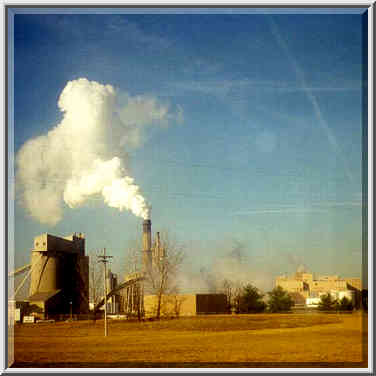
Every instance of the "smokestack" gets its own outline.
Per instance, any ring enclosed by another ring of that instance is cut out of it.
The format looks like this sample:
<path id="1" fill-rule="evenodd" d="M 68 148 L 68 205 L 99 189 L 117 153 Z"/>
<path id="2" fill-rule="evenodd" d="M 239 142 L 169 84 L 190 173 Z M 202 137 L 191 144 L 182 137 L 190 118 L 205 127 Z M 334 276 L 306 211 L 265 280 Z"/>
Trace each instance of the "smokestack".
<path id="1" fill-rule="evenodd" d="M 158 231 L 156 234 L 155 244 L 154 242 L 153 257 L 153 264 L 158 264 L 160 260 L 160 234 Z"/>
<path id="2" fill-rule="evenodd" d="M 157 232 L 157 238 L 156 242 L 157 254 L 158 261 L 162 260 L 165 256 L 165 248 L 162 246 L 160 238 L 160 234 L 161 233 Z"/>
<path id="3" fill-rule="evenodd" d="M 158 257 L 160 252 L 160 250 L 159 252 L 160 248 L 160 233 L 158 232 L 155 234 L 157 235 L 156 244 L 156 248 L 158 251 Z"/>
<path id="4" fill-rule="evenodd" d="M 146 218 L 143 222 L 143 263 L 144 271 L 148 270 L 152 265 L 152 261 L 151 240 L 151 220 Z"/>

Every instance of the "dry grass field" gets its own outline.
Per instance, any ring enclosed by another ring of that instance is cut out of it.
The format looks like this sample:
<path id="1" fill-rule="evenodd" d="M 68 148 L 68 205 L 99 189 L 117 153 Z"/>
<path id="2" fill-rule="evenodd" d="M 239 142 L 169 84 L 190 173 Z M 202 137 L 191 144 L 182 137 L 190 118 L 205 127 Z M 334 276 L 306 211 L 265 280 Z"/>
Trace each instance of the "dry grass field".
<path id="1" fill-rule="evenodd" d="M 367 316 L 359 313 L 349 314 L 289 314 L 223 315 L 202 316 L 169 320 L 139 322 L 109 321 L 108 337 L 104 338 L 103 321 L 82 321 L 32 324 L 19 324 L 15 326 L 14 350 L 15 360 L 13 367 L 92 367 L 118 367 L 122 368 L 137 367 L 249 367 L 367 367 Z"/>

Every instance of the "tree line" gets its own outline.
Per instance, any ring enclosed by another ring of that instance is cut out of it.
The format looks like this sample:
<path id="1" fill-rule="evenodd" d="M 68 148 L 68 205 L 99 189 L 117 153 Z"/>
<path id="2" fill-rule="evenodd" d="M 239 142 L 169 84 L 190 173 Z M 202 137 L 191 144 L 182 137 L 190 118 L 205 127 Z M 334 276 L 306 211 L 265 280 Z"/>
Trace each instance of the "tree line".
<path id="1" fill-rule="evenodd" d="M 294 302 L 291 296 L 281 287 L 279 285 L 265 295 L 256 287 L 249 283 L 243 286 L 235 286 L 229 281 L 225 279 L 223 292 L 226 294 L 227 298 L 229 312 L 238 313 L 251 313 L 272 312 L 270 313 L 289 311 L 293 307 Z"/>
<path id="2" fill-rule="evenodd" d="M 354 308 L 353 302 L 345 296 L 341 299 L 337 299 L 333 297 L 332 297 L 330 293 L 321 296 L 318 308 L 321 311 L 352 311 Z"/>
<path id="3" fill-rule="evenodd" d="M 240 313 L 255 313 L 268 312 L 272 313 L 279 312 L 289 312 L 294 305 L 294 301 L 290 294 L 280 286 L 275 287 L 265 295 L 256 287 L 249 283 L 244 286 L 236 286 L 226 279 L 223 285 L 223 292 L 227 295 L 228 309 L 229 312 Z M 321 295 L 318 307 L 319 311 L 352 311 L 354 308 L 353 301 L 346 297 L 339 299 L 334 298 L 330 293 Z"/>

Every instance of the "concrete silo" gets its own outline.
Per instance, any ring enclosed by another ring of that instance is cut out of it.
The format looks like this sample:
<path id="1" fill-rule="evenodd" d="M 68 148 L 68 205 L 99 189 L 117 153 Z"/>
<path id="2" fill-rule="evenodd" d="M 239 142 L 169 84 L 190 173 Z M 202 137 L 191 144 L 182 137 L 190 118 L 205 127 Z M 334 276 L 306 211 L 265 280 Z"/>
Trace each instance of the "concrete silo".
<path id="1" fill-rule="evenodd" d="M 45 252 L 45 255 L 41 252 L 36 251 L 32 251 L 31 260 L 31 264 L 33 267 L 31 272 L 31 276 L 30 295 L 33 295 L 38 292 L 47 292 L 57 290 L 61 288 L 58 278 L 59 268 L 59 257 L 55 254 Z"/>
<path id="2" fill-rule="evenodd" d="M 57 314 L 76 314 L 88 312 L 89 280 L 88 274 L 89 268 L 88 256 L 85 256 L 85 239 L 83 235 L 77 234 L 62 238 L 48 234 L 43 234 L 34 238 L 34 247 L 31 253 L 31 277 L 29 301 L 38 307 L 44 317 L 51 316 Z"/>

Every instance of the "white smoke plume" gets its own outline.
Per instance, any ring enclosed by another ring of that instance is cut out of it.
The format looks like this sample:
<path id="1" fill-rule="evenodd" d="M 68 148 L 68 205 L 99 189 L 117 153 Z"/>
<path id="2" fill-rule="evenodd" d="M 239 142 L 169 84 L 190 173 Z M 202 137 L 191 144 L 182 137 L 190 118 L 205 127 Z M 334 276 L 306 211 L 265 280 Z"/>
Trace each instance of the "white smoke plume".
<path id="1" fill-rule="evenodd" d="M 152 96 L 131 96 L 127 93 L 119 93 L 112 85 L 105 85 L 82 78 L 67 83 L 59 98 L 58 105 L 63 114 L 61 122 L 45 134 L 27 141 L 18 152 L 16 160 L 17 168 L 17 181 L 21 194 L 21 202 L 32 217 L 45 224 L 55 225 L 62 219 L 64 202 L 71 208 L 84 204 L 87 199 L 95 195 L 101 195 L 106 204 L 120 210 L 128 210 L 140 217 L 148 219 L 150 208 L 130 174 L 127 165 L 127 151 L 140 146 L 145 138 L 145 129 L 149 126 L 156 125 L 167 127 L 171 121 L 182 122 L 182 110 L 180 106 L 172 112 L 168 103 L 162 103 Z"/>

